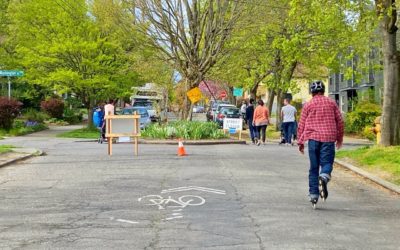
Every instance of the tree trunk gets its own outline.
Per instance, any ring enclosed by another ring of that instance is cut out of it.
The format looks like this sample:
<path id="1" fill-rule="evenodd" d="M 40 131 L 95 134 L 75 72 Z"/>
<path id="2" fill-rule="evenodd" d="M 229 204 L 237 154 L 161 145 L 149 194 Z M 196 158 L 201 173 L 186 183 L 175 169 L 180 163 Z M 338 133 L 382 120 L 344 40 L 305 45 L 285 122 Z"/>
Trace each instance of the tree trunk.
<path id="1" fill-rule="evenodd" d="M 88 106 L 87 104 L 88 110 L 88 125 L 87 125 L 89 128 L 94 126 L 93 119 L 94 110 L 93 110 L 95 105 L 94 102 L 94 100 L 89 99 L 88 102 Z"/>
<path id="2" fill-rule="evenodd" d="M 283 104 L 284 94 L 282 90 L 278 90 L 276 94 L 277 100 L 276 118 L 276 131 L 279 131 L 279 128 L 282 121 L 281 118 L 280 114 Z"/>
<path id="3" fill-rule="evenodd" d="M 199 83 L 199 81 L 197 80 L 186 79 L 185 91 L 184 95 L 185 95 L 183 111 L 182 112 L 182 120 L 192 121 L 193 105 L 189 99 L 186 93 L 191 89 L 195 87 L 198 87 Z"/>
<path id="4" fill-rule="evenodd" d="M 272 114 L 272 110 L 275 97 L 275 93 L 276 94 L 274 90 L 273 89 L 269 89 L 268 92 L 267 109 L 268 107 L 269 114 Z"/>
<path id="5" fill-rule="evenodd" d="M 258 80 L 254 81 L 254 83 L 251 89 L 250 88 L 250 93 L 251 99 L 252 97 L 255 101 L 257 97 L 257 93 L 258 87 L 260 83 L 260 81 L 256 81 Z"/>
<path id="6" fill-rule="evenodd" d="M 396 145 L 400 145 L 399 124 L 400 97 L 399 93 L 400 91 L 399 82 L 399 58 L 396 43 L 396 34 L 397 28 L 395 24 L 397 15 L 396 11 L 387 11 L 392 1 L 385 1 L 388 6 L 384 6 L 383 17 L 381 23 L 381 29 L 383 40 L 383 50 L 384 72 L 383 71 L 384 79 L 384 86 L 382 114 L 382 134 L 381 145 L 385 146 Z"/>
<path id="7" fill-rule="evenodd" d="M 93 109 L 93 107 L 89 107 L 88 110 L 88 122 L 87 127 L 92 127 L 94 126 L 93 121 L 93 112 L 94 114 Z"/>
<path id="8" fill-rule="evenodd" d="M 186 120 L 188 121 L 192 121 L 193 117 L 193 105 L 194 107 L 193 103 L 192 103 L 189 101 L 188 111 Z"/>

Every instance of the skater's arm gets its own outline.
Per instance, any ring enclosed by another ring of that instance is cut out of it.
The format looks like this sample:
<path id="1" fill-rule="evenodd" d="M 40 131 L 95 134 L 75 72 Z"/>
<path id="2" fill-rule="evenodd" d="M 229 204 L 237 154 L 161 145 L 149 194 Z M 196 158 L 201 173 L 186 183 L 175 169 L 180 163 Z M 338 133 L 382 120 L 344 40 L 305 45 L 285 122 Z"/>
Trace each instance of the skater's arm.
<path id="1" fill-rule="evenodd" d="M 301 113 L 300 120 L 298 124 L 297 137 L 298 135 L 298 144 L 304 144 L 304 137 L 303 132 L 304 134 L 305 125 L 308 114 L 308 107 L 309 106 L 305 105 L 302 112 Z"/>
<path id="2" fill-rule="evenodd" d="M 344 124 L 342 116 L 338 107 L 335 104 L 335 117 L 338 134 L 337 133 L 337 138 L 336 145 L 339 150 L 342 146 L 344 133 Z"/>

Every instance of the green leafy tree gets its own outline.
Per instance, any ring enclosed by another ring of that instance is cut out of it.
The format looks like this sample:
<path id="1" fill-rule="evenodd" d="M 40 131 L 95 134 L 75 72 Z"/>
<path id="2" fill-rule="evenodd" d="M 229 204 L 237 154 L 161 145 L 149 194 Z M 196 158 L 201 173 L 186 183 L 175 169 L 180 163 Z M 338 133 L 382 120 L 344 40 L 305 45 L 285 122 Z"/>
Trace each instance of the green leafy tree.
<path id="1" fill-rule="evenodd" d="M 289 91 L 295 91 L 298 87 L 292 79 L 296 70 L 307 69 L 301 73 L 302 77 L 310 79 L 326 77 L 327 68 L 335 68 L 340 65 L 335 65 L 338 55 L 345 55 L 350 46 L 362 44 L 366 41 L 355 37 L 360 36 L 370 39 L 370 37 L 360 32 L 360 28 L 368 19 L 370 15 L 362 15 L 362 12 L 368 10 L 364 4 L 348 1 L 305 1 L 295 0 L 273 1 L 260 1 L 255 0 L 247 2 L 256 6 L 248 8 L 244 13 L 242 21 L 233 34 L 233 39 L 228 43 L 234 54 L 233 61 L 219 64 L 216 68 L 219 72 L 215 75 L 227 79 L 225 72 L 235 75 L 239 79 L 232 79 L 235 83 L 243 86 L 250 90 L 252 97 L 256 96 L 257 90 L 261 83 L 267 85 L 269 92 L 268 106 L 271 111 L 274 98 L 276 95 L 278 104 L 277 112 L 279 112 L 284 94 Z M 357 22 L 348 19 L 357 15 Z M 277 115 L 278 123 L 281 116 Z"/>
<path id="2" fill-rule="evenodd" d="M 10 8 L 10 16 L 13 20 L 13 24 L 10 28 L 10 34 L 17 45 L 15 50 L 19 58 L 19 62 L 26 70 L 26 80 L 30 83 L 45 86 L 56 91 L 60 94 L 65 93 L 74 93 L 89 110 L 89 126 L 91 122 L 92 109 L 97 101 L 128 95 L 131 85 L 140 83 L 138 75 L 130 66 L 129 52 L 136 46 L 129 41 L 128 37 L 123 35 L 127 30 L 133 32 L 133 27 L 127 26 L 129 17 L 124 15 L 118 4 L 112 5 L 113 1 L 93 1 L 90 7 L 85 0 L 70 1 L 29 0 L 22 2 L 13 2 Z M 101 7 L 101 3 L 113 8 L 106 13 Z"/>

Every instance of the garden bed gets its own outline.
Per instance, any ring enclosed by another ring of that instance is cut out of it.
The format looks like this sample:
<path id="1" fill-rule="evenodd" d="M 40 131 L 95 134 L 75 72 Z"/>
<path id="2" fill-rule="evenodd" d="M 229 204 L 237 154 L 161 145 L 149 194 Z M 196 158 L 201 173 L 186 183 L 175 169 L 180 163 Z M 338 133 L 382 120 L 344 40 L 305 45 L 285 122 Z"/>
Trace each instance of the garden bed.
<path id="1" fill-rule="evenodd" d="M 14 121 L 13 127 L 9 131 L 1 129 L 0 132 L 0 137 L 13 136 L 19 136 L 37 132 L 48 129 L 49 128 L 45 125 L 41 123 L 28 123 L 21 121 L 18 120 Z"/>
<path id="2" fill-rule="evenodd" d="M 150 141 L 163 140 L 175 140 L 179 138 L 186 140 L 212 140 L 229 139 L 229 135 L 224 134 L 224 132 L 220 129 L 216 123 L 208 122 L 199 122 L 195 121 L 191 122 L 185 121 L 179 121 L 161 125 L 157 123 L 152 124 L 141 132 L 141 138 L 146 139 Z M 56 137 L 73 138 L 96 139 L 99 138 L 99 131 L 95 128 L 83 128 L 56 135 L 58 136 Z"/>
<path id="3" fill-rule="evenodd" d="M 219 128 L 218 124 L 212 122 L 184 121 L 179 121 L 166 124 L 160 124 L 162 125 L 156 123 L 151 125 L 142 132 L 142 137 L 148 139 L 176 139 L 180 138 L 186 140 L 219 139 L 223 139 L 230 138 Z"/>

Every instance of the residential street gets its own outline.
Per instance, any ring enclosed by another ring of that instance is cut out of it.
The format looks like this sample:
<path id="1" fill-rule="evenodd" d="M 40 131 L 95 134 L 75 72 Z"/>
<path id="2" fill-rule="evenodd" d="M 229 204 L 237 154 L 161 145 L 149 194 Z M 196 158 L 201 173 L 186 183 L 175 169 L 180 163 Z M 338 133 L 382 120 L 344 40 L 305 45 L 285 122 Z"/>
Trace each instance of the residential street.
<path id="1" fill-rule="evenodd" d="M 335 168 L 332 181 L 329 185 L 329 199 L 325 202 L 319 201 L 317 210 L 313 210 L 307 199 L 308 189 L 308 158 L 298 153 L 297 148 L 280 146 L 271 143 L 265 146 L 237 145 L 186 146 L 187 157 L 176 157 L 177 146 L 159 145 L 139 145 L 139 157 L 133 157 L 133 145 L 125 144 L 114 145 L 113 156 L 107 156 L 107 145 L 53 137 L 54 133 L 46 131 L 28 136 L 5 139 L 1 143 L 42 149 L 46 154 L 0 169 L 0 249 L 239 249 L 400 249 L 399 239 L 400 225 L 400 197 L 344 170 Z"/>

